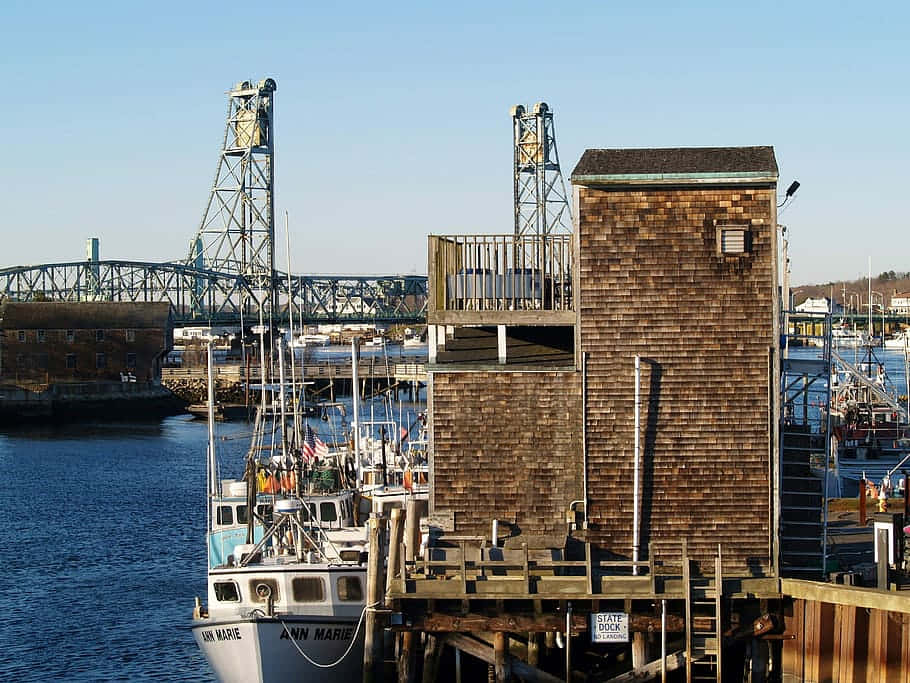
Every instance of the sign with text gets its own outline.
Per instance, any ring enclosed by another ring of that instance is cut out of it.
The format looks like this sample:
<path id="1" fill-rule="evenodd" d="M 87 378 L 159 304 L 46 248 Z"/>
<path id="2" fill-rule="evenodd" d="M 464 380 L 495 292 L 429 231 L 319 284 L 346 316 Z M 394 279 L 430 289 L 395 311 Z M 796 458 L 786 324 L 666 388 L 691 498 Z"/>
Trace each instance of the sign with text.
<path id="1" fill-rule="evenodd" d="M 602 612 L 590 614 L 591 622 L 590 629 L 592 643 L 619 642 L 629 642 L 629 615 L 623 612 Z"/>

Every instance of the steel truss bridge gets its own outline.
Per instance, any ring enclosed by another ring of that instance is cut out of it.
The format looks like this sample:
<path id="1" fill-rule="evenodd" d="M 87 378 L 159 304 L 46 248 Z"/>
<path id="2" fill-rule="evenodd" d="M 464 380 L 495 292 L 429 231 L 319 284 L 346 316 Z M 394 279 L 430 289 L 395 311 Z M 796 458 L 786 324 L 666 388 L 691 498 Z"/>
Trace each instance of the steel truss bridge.
<path id="1" fill-rule="evenodd" d="M 209 270 L 178 263 L 155 263 L 115 260 L 88 261 L 0 268 L 0 302 L 6 299 L 21 301 L 68 301 L 169 302 L 176 324 L 258 324 L 260 304 L 269 300 L 269 287 L 262 288 L 261 277 L 252 282 L 242 275 Z M 272 279 L 273 304 L 272 321 L 288 323 L 290 304 L 295 323 L 381 323 L 421 324 L 426 320 L 427 277 L 414 275 L 367 276 L 290 276 L 276 271 Z"/>

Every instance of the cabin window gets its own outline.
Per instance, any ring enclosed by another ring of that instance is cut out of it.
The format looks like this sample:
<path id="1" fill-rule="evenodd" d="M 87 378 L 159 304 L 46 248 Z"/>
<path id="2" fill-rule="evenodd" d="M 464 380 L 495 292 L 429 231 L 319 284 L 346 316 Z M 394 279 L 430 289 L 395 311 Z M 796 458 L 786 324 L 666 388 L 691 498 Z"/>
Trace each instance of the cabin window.
<path id="1" fill-rule="evenodd" d="M 738 255 L 748 253 L 751 249 L 751 235 L 749 230 L 746 226 L 725 225 L 717 226 L 717 250 L 719 254 L 730 255 Z"/>
<path id="2" fill-rule="evenodd" d="M 76 353 L 67 353 L 66 356 L 66 369 L 76 369 Z"/>
<path id="3" fill-rule="evenodd" d="M 293 598 L 295 602 L 305 603 L 310 602 L 323 602 L 325 599 L 325 588 L 323 579 L 320 577 L 297 577 L 292 579 L 292 588 Z"/>
<path id="4" fill-rule="evenodd" d="M 126 358 L 126 362 L 127 368 L 135 369 L 137 364 L 137 357 L 136 353 L 127 353 Z"/>
<path id="5" fill-rule="evenodd" d="M 264 523 L 269 524 L 273 521 L 273 509 L 271 505 L 261 504 L 256 506 L 256 513 L 261 519 Z"/>
<path id="6" fill-rule="evenodd" d="M 247 524 L 249 520 L 248 521 L 247 506 L 245 505 L 238 505 L 236 508 L 236 516 L 238 524 Z"/>
<path id="7" fill-rule="evenodd" d="M 309 503 L 308 505 L 309 519 L 314 522 L 318 519 L 316 507 L 315 503 Z"/>
<path id="8" fill-rule="evenodd" d="M 40 343 L 44 343 L 46 340 L 46 334 L 45 330 L 41 329 L 40 329 L 38 330 L 37 331 L 37 341 Z"/>
<path id="9" fill-rule="evenodd" d="M 134 342 L 135 340 L 135 330 L 131 329 L 127 329 L 126 332 L 126 341 L 129 342 Z"/>
<path id="10" fill-rule="evenodd" d="M 363 591 L 359 576 L 340 576 L 337 580 L 336 585 L 338 596 L 341 601 L 359 602 L 363 600 Z"/>
<path id="11" fill-rule="evenodd" d="M 100 329 L 98 329 L 95 333 L 96 338 L 96 342 L 103 342 L 105 337 L 104 334 L 104 330 Z"/>
<path id="12" fill-rule="evenodd" d="M 337 521 L 338 518 L 336 506 L 333 502 L 322 502 L 320 505 L 320 520 L 323 522 L 332 522 Z"/>
<path id="13" fill-rule="evenodd" d="M 18 341 L 23 344 L 26 340 L 26 332 L 23 330 L 19 330 L 18 333 Z"/>
<path id="14" fill-rule="evenodd" d="M 106 367 L 106 357 L 104 353 L 96 353 L 96 368 L 101 369 Z"/>
<path id="15" fill-rule="evenodd" d="M 279 601 L 278 581 L 274 579 L 255 578 L 250 580 L 250 594 L 252 602 L 267 603 L 270 597 L 275 602 Z"/>
<path id="16" fill-rule="evenodd" d="M 239 602 L 240 599 L 238 585 L 232 581 L 226 582 L 215 582 L 213 586 L 216 600 L 220 602 Z"/>
<path id="17" fill-rule="evenodd" d="M 219 525 L 229 525 L 233 524 L 233 508 L 229 505 L 224 505 L 222 506 L 218 506 L 216 518 Z"/>
<path id="18" fill-rule="evenodd" d="M 66 342 L 70 342 L 70 343 L 74 342 L 75 337 L 75 333 L 73 329 L 68 329 L 65 333 L 65 338 Z"/>

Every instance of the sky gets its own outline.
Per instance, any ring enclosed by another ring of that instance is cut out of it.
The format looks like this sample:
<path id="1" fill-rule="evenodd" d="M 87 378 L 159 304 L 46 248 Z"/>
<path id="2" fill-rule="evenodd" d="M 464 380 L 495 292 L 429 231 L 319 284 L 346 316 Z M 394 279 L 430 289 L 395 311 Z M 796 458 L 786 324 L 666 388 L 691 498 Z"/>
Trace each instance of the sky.
<path id="1" fill-rule="evenodd" d="M 82 260 L 87 237 L 100 237 L 102 259 L 161 261 L 184 259 L 208 200 L 223 138 L 228 89 L 237 81 L 275 78 L 277 265 L 285 269 L 284 215 L 289 214 L 292 272 L 312 274 L 426 273 L 427 234 L 512 233 L 512 104 L 546 101 L 554 113 L 559 158 L 566 181 L 585 148 L 774 145 L 780 172 L 780 193 L 796 178 L 802 186 L 778 219 L 788 227 L 793 285 L 855 278 L 872 271 L 910 271 L 907 210 L 910 106 L 910 7 L 907 3 L 553 2 L 360 3 L 106 2 L 4 2 L 0 4 L 0 64 L 6 85 L 0 171 L 0 266 Z"/>

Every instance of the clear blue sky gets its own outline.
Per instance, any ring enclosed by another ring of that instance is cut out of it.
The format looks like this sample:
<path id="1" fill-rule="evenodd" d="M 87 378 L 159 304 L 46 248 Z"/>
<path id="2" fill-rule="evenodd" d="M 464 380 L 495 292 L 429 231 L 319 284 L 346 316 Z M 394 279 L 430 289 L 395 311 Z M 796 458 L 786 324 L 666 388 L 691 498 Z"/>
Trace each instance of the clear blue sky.
<path id="1" fill-rule="evenodd" d="M 0 173 L 0 266 L 82 259 L 87 236 L 101 237 L 102 258 L 165 260 L 182 258 L 203 214 L 222 140 L 227 88 L 240 79 L 276 78 L 276 214 L 291 213 L 293 271 L 315 273 L 424 273 L 427 233 L 511 232 L 511 105 L 546 100 L 555 112 L 559 153 L 566 178 L 585 148 L 740 145 L 774 145 L 784 187 L 797 178 L 803 186 L 781 219 L 790 229 L 793 285 L 864 275 L 870 255 L 873 271 L 910 270 L 906 198 L 910 192 L 908 4 L 904 3 L 633 3 L 533 2 L 382 3 L 6 2 L 0 4 L 0 62 L 6 85 Z"/>

